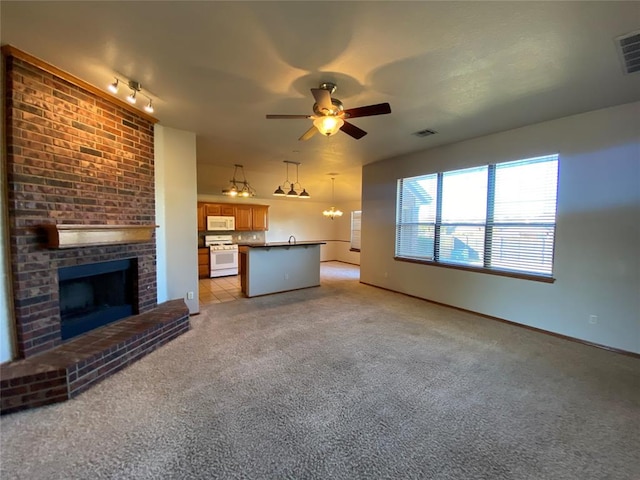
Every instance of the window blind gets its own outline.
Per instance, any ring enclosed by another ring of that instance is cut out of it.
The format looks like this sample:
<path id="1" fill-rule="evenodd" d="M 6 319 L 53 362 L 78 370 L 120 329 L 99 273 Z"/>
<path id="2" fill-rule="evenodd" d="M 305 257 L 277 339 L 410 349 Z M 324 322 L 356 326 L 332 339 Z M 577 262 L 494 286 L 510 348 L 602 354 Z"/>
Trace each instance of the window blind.
<path id="1" fill-rule="evenodd" d="M 444 263 L 458 264 L 481 269 L 506 271 L 545 276 L 552 276 L 557 199 L 558 154 L 400 179 L 397 188 L 396 239 L 396 257 Z"/>
<path id="2" fill-rule="evenodd" d="M 353 211 L 351 214 L 351 239 L 350 248 L 356 250 L 361 250 L 361 211 Z"/>
<path id="3" fill-rule="evenodd" d="M 492 231 L 491 241 L 488 247 L 490 251 L 490 267 L 508 270 L 538 273 L 551 276 L 554 250 L 558 167 L 557 155 L 552 155 L 498 164 L 495 169 L 495 187 L 493 197 L 488 200 L 493 203 L 493 217 L 488 224 Z"/>

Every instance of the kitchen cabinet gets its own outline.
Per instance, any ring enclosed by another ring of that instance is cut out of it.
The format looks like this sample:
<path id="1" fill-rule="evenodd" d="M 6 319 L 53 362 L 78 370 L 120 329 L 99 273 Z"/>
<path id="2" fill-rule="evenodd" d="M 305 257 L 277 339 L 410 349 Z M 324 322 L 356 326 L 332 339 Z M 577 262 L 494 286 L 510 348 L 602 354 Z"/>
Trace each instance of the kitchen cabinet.
<path id="1" fill-rule="evenodd" d="M 252 230 L 257 231 L 264 231 L 268 230 L 268 206 L 262 205 L 256 205 L 252 207 Z"/>
<path id="2" fill-rule="evenodd" d="M 223 204 L 202 202 L 198 202 L 197 207 L 197 213 L 198 231 L 206 231 L 206 216 L 235 216 L 236 231 L 264 231 L 268 230 L 268 205 L 236 204 Z"/>
<path id="3" fill-rule="evenodd" d="M 208 278 L 210 275 L 210 262 L 209 258 L 210 252 L 209 248 L 198 248 L 198 272 L 199 278 Z"/>
<path id="4" fill-rule="evenodd" d="M 230 204 L 214 204 L 207 203 L 205 206 L 205 216 L 234 216 L 234 205 Z"/>
<path id="5" fill-rule="evenodd" d="M 205 231 L 206 229 L 206 223 L 205 204 L 201 203 L 197 203 L 197 219 L 198 231 Z"/>
<path id="6" fill-rule="evenodd" d="M 247 205 L 237 205 L 235 211 L 235 226 L 236 230 L 241 231 L 248 231 L 253 230 L 253 221 L 252 214 L 253 210 L 251 206 Z"/>
<path id="7" fill-rule="evenodd" d="M 268 230 L 268 210 L 269 206 L 265 205 L 237 205 L 235 217 L 236 230 L 241 231 L 264 231 Z"/>

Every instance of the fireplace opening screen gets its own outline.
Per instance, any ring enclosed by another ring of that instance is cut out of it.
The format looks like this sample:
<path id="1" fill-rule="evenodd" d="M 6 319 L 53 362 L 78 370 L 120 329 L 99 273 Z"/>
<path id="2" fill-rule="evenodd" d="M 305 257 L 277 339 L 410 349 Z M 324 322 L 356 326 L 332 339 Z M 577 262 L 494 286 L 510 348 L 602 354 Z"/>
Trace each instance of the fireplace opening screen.
<path id="1" fill-rule="evenodd" d="M 113 261 L 60 268 L 58 272 L 62 340 L 68 339 L 115 321 L 135 314 L 137 303 L 135 297 L 134 276 L 137 272 L 137 263 L 135 259 L 125 259 Z"/>

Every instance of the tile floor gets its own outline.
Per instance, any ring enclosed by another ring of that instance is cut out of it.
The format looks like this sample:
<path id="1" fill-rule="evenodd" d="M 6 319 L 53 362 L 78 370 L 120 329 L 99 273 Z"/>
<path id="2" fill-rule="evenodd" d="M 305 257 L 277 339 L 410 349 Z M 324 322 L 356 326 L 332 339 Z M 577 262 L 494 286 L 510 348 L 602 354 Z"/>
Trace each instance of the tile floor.
<path id="1" fill-rule="evenodd" d="M 230 276 L 212 278 L 207 278 L 199 279 L 199 300 L 201 306 L 217 303 L 232 301 L 244 297 L 241 291 L 240 280 L 240 275 Z"/>

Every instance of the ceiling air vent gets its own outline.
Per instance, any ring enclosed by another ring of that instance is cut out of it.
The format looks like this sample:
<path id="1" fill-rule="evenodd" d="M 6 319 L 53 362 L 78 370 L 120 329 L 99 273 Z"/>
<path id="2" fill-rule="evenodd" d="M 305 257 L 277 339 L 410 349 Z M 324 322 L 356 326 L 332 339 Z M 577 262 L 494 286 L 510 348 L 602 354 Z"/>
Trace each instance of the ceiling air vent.
<path id="1" fill-rule="evenodd" d="M 640 31 L 636 31 L 617 38 L 616 41 L 623 64 L 623 69 L 626 74 L 636 73 L 640 71 Z"/>
<path id="2" fill-rule="evenodd" d="M 425 129 L 413 133 L 413 135 L 417 136 L 418 137 L 425 137 L 436 134 L 437 132 L 434 130 L 429 129 Z"/>

